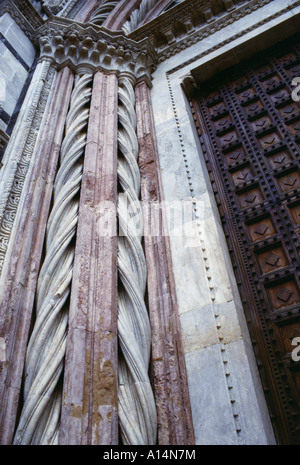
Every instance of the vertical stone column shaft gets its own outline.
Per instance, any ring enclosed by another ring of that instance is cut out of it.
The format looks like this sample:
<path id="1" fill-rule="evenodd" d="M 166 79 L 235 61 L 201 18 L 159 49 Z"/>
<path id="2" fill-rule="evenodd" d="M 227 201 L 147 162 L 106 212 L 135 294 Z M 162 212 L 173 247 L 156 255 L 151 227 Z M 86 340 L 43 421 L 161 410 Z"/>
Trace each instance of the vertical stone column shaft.
<path id="1" fill-rule="evenodd" d="M 69 328 L 65 369 L 65 378 L 60 437 L 60 444 L 91 444 L 106 445 L 118 443 L 117 356 L 117 242 L 116 219 L 117 184 L 117 77 L 113 74 L 105 74 L 99 71 L 94 76 L 93 89 L 82 183 L 72 288 L 69 318 Z"/>
<path id="2" fill-rule="evenodd" d="M 3 167 L 1 171 L 0 182 L 0 218 L 2 218 L 6 203 L 15 177 L 15 173 L 19 162 L 23 154 L 27 139 L 34 115 L 44 88 L 44 83 L 50 68 L 50 60 L 43 60 L 37 64 L 33 77 L 17 120 L 15 126 L 14 130 L 10 139 L 10 143 L 5 152 L 3 159 L 2 158 Z"/>
<path id="3" fill-rule="evenodd" d="M 0 443 L 5 444 L 11 444 L 16 420 L 27 342 L 42 251 L 54 180 L 67 111 L 73 82 L 73 75 L 67 67 L 57 74 L 47 110 L 47 115 L 41 128 L 39 143 L 34 158 L 34 163 L 28 182 L 26 195 L 15 228 L 14 246 L 6 274 L 6 286 L 2 294 L 0 304 L 0 337 L 5 345 L 5 357 L 0 362 Z"/>
<path id="4" fill-rule="evenodd" d="M 144 240 L 148 274 L 148 297 L 152 336 L 152 361 L 153 385 L 156 402 L 158 421 L 158 444 L 185 445 L 194 444 L 194 437 L 184 356 L 182 344 L 175 285 L 172 268 L 169 239 L 165 234 L 168 230 L 164 226 L 164 217 L 160 219 L 162 227 L 158 236 L 152 236 L 146 232 Z M 145 209 L 145 231 L 150 231 L 151 215 L 151 207 L 163 200 L 163 194 L 160 176 L 158 156 L 155 140 L 150 90 L 145 81 L 136 84 L 135 92 L 136 96 L 137 130 L 139 145 L 139 164 L 141 175 L 141 201 L 149 207 Z"/>
<path id="5" fill-rule="evenodd" d="M 88 72 L 76 76 L 69 109 L 66 119 L 65 134 L 60 153 L 60 165 L 56 175 L 53 193 L 53 205 L 48 219 L 45 246 L 45 256 L 39 275 L 36 295 L 35 316 L 34 324 L 27 347 L 24 377 L 24 400 L 19 423 L 14 440 L 14 444 L 57 444 L 61 404 L 61 397 L 60 378 L 63 371 L 68 319 L 68 298 L 70 293 L 75 249 L 75 240 L 78 216 L 79 198 L 87 131 L 91 90 L 92 74 Z"/>
<path id="6" fill-rule="evenodd" d="M 134 81 L 130 75 L 123 74 L 119 81 L 119 123 L 118 140 L 119 144 L 118 163 L 118 177 L 119 185 L 118 208 L 119 231 L 118 246 L 118 266 L 120 282 L 118 292 L 118 330 L 120 350 L 119 355 L 119 413 L 120 427 L 123 443 L 130 445 L 151 445 L 156 444 L 157 432 L 157 423 L 155 401 L 149 377 L 149 369 L 151 350 L 151 328 L 145 298 L 147 278 L 147 267 L 142 243 L 143 237 L 143 214 L 140 202 L 140 174 L 138 164 L 138 142 L 136 132 L 136 115 L 135 106 Z"/>
<path id="7" fill-rule="evenodd" d="M 40 132 L 43 116 L 48 99 L 54 73 L 49 60 L 45 59 L 38 63 L 33 76 L 8 145 L 2 161 L 3 167 L 0 172 L 0 274 L 2 278 L 5 273 L 6 264 L 8 263 L 7 255 L 11 239 L 14 223 L 23 189 L 31 164 L 31 160 L 34 155 L 36 145 L 36 141 Z"/>

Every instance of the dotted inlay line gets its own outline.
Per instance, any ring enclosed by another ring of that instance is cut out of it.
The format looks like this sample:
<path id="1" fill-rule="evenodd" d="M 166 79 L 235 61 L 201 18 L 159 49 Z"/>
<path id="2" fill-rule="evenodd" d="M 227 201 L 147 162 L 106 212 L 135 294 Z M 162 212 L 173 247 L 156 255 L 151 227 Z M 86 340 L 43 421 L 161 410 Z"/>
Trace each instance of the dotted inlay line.
<path id="1" fill-rule="evenodd" d="M 197 206 L 197 202 L 193 201 L 194 218 L 196 219 L 197 231 L 199 238 L 205 268 L 205 272 L 213 308 L 216 326 L 218 334 L 220 350 L 223 364 L 224 371 L 228 392 L 237 438 L 238 443 L 243 444 L 242 431 L 238 406 L 238 402 L 236 401 L 235 394 L 229 361 L 226 348 L 226 344 L 222 335 L 222 329 L 221 318 L 215 306 L 216 292 L 211 273 L 211 270 L 206 248 L 205 241 L 203 236 L 202 225 L 198 218 L 200 218 Z M 180 143 L 183 160 L 191 197 L 194 198 L 195 196 L 189 163 L 185 149 L 183 137 L 180 125 L 174 97 L 169 75 L 167 73 L 167 81 L 175 122 Z"/>

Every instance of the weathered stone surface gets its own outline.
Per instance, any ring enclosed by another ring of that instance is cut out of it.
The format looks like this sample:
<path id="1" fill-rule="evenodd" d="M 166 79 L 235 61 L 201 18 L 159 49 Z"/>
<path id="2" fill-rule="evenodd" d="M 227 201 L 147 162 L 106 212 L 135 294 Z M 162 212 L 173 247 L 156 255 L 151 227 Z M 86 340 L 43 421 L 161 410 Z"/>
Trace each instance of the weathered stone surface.
<path id="1" fill-rule="evenodd" d="M 198 77 L 205 81 L 208 73 L 217 72 L 213 59 L 218 56 L 221 61 L 230 48 L 232 59 L 235 53 L 234 45 L 241 45 L 241 54 L 244 49 L 241 43 L 247 43 L 244 36 L 237 36 L 236 41 L 223 46 L 218 41 L 230 38 L 236 25 L 232 25 L 181 52 L 159 66 L 153 77 L 151 92 L 164 197 L 168 203 L 192 202 L 195 208 L 191 223 L 196 227 L 192 237 L 171 235 L 170 242 L 185 356 L 196 444 L 252 444 L 258 440 L 262 443 L 274 444 L 274 438 L 261 384 L 258 374 L 241 302 L 219 216 L 215 203 L 197 135 L 181 85 L 183 78 L 196 68 Z M 255 25 L 257 12 L 253 17 L 249 14 L 248 21 Z M 269 16 L 272 3 L 264 8 Z M 240 22 L 245 26 L 247 19 L 243 18 Z M 251 36 L 259 33 L 253 30 Z M 226 371 L 229 364 L 230 372 Z"/>
<path id="2" fill-rule="evenodd" d="M 195 430 L 195 442 L 199 445 L 238 445 L 238 438 L 235 429 L 228 389 L 226 383 L 223 367 L 223 363 L 218 345 L 214 345 L 208 348 L 195 350 L 186 356 L 187 369 L 189 374 L 189 383 L 194 426 Z"/>
<path id="3" fill-rule="evenodd" d="M 91 0 L 93 1 L 86 2 L 83 6 L 78 13 L 75 18 L 75 20 L 83 23 L 86 22 L 88 22 L 88 18 L 90 17 L 92 11 L 94 11 L 97 6 L 97 0 Z"/>
<path id="4" fill-rule="evenodd" d="M 14 20 L 9 14 L 10 13 L 6 13 L 0 17 L 0 31 L 5 38 L 8 42 L 16 51 L 20 56 L 27 64 L 29 66 L 31 66 L 36 55 L 36 51 L 34 46 Z"/>
<path id="5" fill-rule="evenodd" d="M 158 444 L 194 444 L 194 438 L 189 399 L 184 357 L 182 346 L 177 302 L 168 237 L 163 235 L 161 230 L 157 236 L 145 235 L 144 241 L 148 272 L 148 296 L 150 317 L 152 332 L 152 363 L 153 385 L 156 400 L 158 420 Z M 136 86 L 137 131 L 139 143 L 139 163 L 141 174 L 141 200 L 149 204 L 163 200 L 155 140 L 150 92 L 146 83 L 143 81 Z M 150 222 L 150 218 L 146 216 L 144 220 L 146 224 Z"/>
<path id="6" fill-rule="evenodd" d="M 24 186 L 28 173 L 32 168 L 31 161 L 34 157 L 37 139 L 40 137 L 39 130 L 41 128 L 45 110 L 52 88 L 55 72 L 48 61 L 42 61 L 37 65 L 21 109 L 8 145 L 6 149 L 2 160 L 3 166 L 0 173 L 0 258 L 1 281 L 5 274 L 4 269 L 9 266 L 9 258 L 6 258 L 9 248 L 13 249 L 13 241 L 10 241 L 11 236 L 20 201 L 26 193 Z"/>
<path id="7" fill-rule="evenodd" d="M 118 160 L 118 180 L 119 184 L 118 205 L 118 220 L 120 227 L 120 231 L 118 239 L 118 268 L 120 283 L 118 290 L 118 328 L 120 353 L 119 360 L 119 410 L 120 430 L 123 443 L 127 445 L 155 445 L 157 438 L 157 416 L 154 396 L 149 377 L 149 372 L 151 349 L 151 327 L 146 302 L 147 268 L 144 250 L 142 246 L 143 226 L 143 215 L 140 199 L 140 174 L 138 164 L 139 147 L 136 131 L 136 117 L 134 85 L 135 81 L 126 74 L 120 76 L 118 91 L 118 117 L 119 121 L 118 138 L 119 147 Z"/>
<path id="8" fill-rule="evenodd" d="M 71 297 L 62 414 L 60 437 L 60 444 L 118 444 L 117 387 L 117 249 L 116 226 L 117 162 L 117 79 L 114 74 L 108 75 L 97 71 L 94 80 L 82 184 Z"/>
<path id="9" fill-rule="evenodd" d="M 29 177 L 26 194 L 23 200 L 22 208 L 15 227 L 14 247 L 10 259 L 9 267 L 6 273 L 6 285 L 1 296 L 0 307 L 0 335 L 6 342 L 6 360 L 1 362 L 0 399 L 1 403 L 0 436 L 2 444 L 10 444 L 14 430 L 21 385 L 25 354 L 32 314 L 36 285 L 43 245 L 45 230 L 50 204 L 53 184 L 63 131 L 69 98 L 74 77 L 66 67 L 57 76 L 50 100 L 47 115 L 43 123 L 37 148 Z"/>
<path id="10" fill-rule="evenodd" d="M 172 259 L 175 282 L 174 289 L 168 280 L 169 263 L 164 254 L 165 240 L 159 237 L 152 237 L 145 241 L 147 260 L 150 271 L 148 279 L 151 315 L 156 312 L 157 322 L 152 315 L 152 324 L 161 332 L 154 333 L 154 383 L 161 399 L 158 403 L 160 411 L 160 441 L 182 437 L 181 425 L 173 432 L 171 422 L 175 406 L 167 404 L 165 395 L 171 375 L 167 372 L 165 385 L 160 381 L 173 361 L 173 352 L 169 358 L 167 343 L 173 348 L 172 332 L 173 318 L 162 322 L 158 319 L 167 313 L 175 288 L 180 317 L 196 440 L 197 444 L 268 443 L 274 441 L 251 348 L 229 256 L 205 170 L 199 160 L 201 149 L 191 130 L 193 123 L 189 118 L 180 83 L 186 73 L 196 73 L 199 80 L 205 80 L 221 69 L 263 45 L 262 33 L 268 29 L 267 40 L 273 42 L 278 31 L 285 35 L 297 30 L 299 25 L 299 7 L 294 0 L 249 1 L 252 10 L 240 4 L 226 21 L 220 20 L 204 26 L 205 30 L 199 33 L 188 30 L 180 38 L 168 33 L 169 43 L 162 47 L 158 57 L 163 61 L 154 77 L 152 98 L 154 102 L 155 124 L 158 137 L 159 162 L 165 198 L 171 202 L 191 200 L 204 205 L 204 216 L 200 218 L 198 231 L 192 248 L 188 246 L 188 237 L 171 237 Z M 115 392 L 114 367 L 110 364 L 112 314 L 107 312 L 99 327 L 91 321 L 97 311 L 87 317 L 83 310 L 75 316 L 69 344 L 76 348 L 76 359 L 69 374 L 73 377 L 73 404 L 66 404 L 65 408 L 73 423 L 70 433 L 84 431 L 82 441 L 86 441 L 86 428 L 90 437 L 98 437 L 100 419 L 110 417 L 113 403 L 111 389 Z M 94 175 L 99 151 L 96 130 L 88 145 L 94 165 L 86 176 L 86 204 L 82 214 L 82 230 L 85 234 L 78 258 L 78 273 L 82 278 L 79 291 L 74 283 L 74 292 L 81 296 L 80 309 L 88 308 L 90 299 L 98 303 L 100 298 L 92 278 L 99 278 L 99 293 L 105 281 L 107 269 L 116 266 L 111 263 L 111 242 L 96 238 L 93 244 L 94 233 L 88 230 L 98 227 L 105 215 L 98 215 L 96 223 L 91 218 L 95 212 L 93 195 L 101 178 Z M 15 341 L 25 340 L 23 319 L 34 298 L 34 280 L 39 267 L 41 244 L 35 233 L 37 219 L 30 209 L 30 191 L 22 214 L 26 219 L 26 229 L 21 229 L 13 240 L 13 251 L 8 276 L 15 284 L 8 281 L 5 321 L 21 316 Z M 145 150 L 145 155 L 140 164 L 142 175 L 142 193 L 157 201 L 155 169 L 151 154 L 153 129 L 148 128 L 141 137 Z M 139 0 L 121 1 L 114 18 L 108 18 L 107 24 L 116 29 L 138 4 Z M 19 388 L 18 380 L 12 376 L 8 384 L 7 403 L 3 412 L 16 411 Z M 0 360 L 5 371 L 13 349 L 0 334 Z M 114 172 L 107 169 L 101 179 L 106 184 L 104 198 L 110 199 L 110 190 L 115 184 Z M 117 420 L 111 427 L 105 419 L 101 435 L 103 443 L 109 444 L 112 429 L 117 431 Z M 230 363 L 235 399 L 230 398 L 224 361 Z M 231 400 L 237 404 L 242 434 L 237 436 Z M 135 38 L 148 35 L 146 31 L 158 29 L 159 20 L 139 30 Z M 89 402 L 100 405 L 98 392 L 105 403 L 89 415 Z M 111 307 L 111 288 L 108 286 L 104 308 Z M 23 358 L 24 344 L 16 348 L 15 357 Z M 48 179 L 46 169 L 36 188 L 43 190 L 43 179 Z M 98 266 L 100 278 L 90 274 L 89 270 Z M 12 95 L 20 88 L 20 81 L 16 79 Z M 103 376 L 97 377 L 98 367 L 100 363 Z M 101 261 L 106 264 L 106 272 L 100 269 Z M 155 354 L 167 353 L 162 360 Z M 286 8 L 285 14 L 278 14 L 281 8 Z M 148 118 L 146 110 L 140 119 Z M 222 357 L 225 345 L 227 358 Z M 84 248 L 85 241 L 92 246 Z M 22 125 L 17 132 L 23 134 Z M 36 245 L 30 243 L 30 236 Z M 165 272 L 167 279 L 161 279 Z M 178 326 L 175 321 L 175 335 Z M 10 161 L 14 154 L 10 152 Z"/>
<path id="11" fill-rule="evenodd" d="M 0 49 L 1 59 L 3 60 L 3 64 L 2 68 L 0 72 L 1 83 L 0 84 L 2 89 L 5 85 L 3 100 L 1 98 L 1 106 L 6 113 L 10 116 L 12 115 L 16 105 L 21 92 L 25 83 L 28 73 L 20 63 L 18 60 L 4 44 L 0 41 Z"/>
<path id="12" fill-rule="evenodd" d="M 112 30 L 121 30 L 122 24 L 124 23 L 125 19 L 129 17 L 132 12 L 137 8 L 140 2 L 139 0 L 129 0 L 125 2 L 120 1 L 116 8 L 115 8 L 113 12 L 114 13 L 113 15 L 109 15 L 107 19 L 104 23 L 103 25 L 108 28 Z"/>

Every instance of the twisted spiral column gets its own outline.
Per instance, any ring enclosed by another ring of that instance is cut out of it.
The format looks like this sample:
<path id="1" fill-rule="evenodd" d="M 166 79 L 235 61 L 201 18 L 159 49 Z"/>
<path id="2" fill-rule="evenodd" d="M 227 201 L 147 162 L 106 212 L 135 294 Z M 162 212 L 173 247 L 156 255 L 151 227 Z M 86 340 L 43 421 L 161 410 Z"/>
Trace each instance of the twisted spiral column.
<path id="1" fill-rule="evenodd" d="M 119 0 L 103 0 L 100 6 L 93 13 L 90 19 L 90 22 L 97 25 L 101 26 L 110 13 L 115 7 L 119 2 Z"/>
<path id="2" fill-rule="evenodd" d="M 77 224 L 79 200 L 77 195 L 80 189 L 89 112 L 87 106 L 90 100 L 92 75 L 86 74 L 81 77 L 77 75 L 66 122 L 65 137 L 61 147 L 60 162 L 60 167 L 57 173 L 54 188 L 53 207 L 48 220 L 45 259 L 40 271 L 36 296 L 36 319 L 27 349 L 25 367 L 24 390 L 24 402 L 19 423 L 15 437 L 14 444 L 56 444 L 58 436 L 61 405 L 61 387 L 59 383 L 63 369 L 66 344 L 66 334 L 68 318 L 68 310 L 66 302 L 70 292 L 75 247 L 74 242 Z"/>
<path id="3" fill-rule="evenodd" d="M 130 34 L 133 30 L 137 29 L 146 16 L 150 10 L 154 7 L 158 0 L 142 0 L 139 7 L 132 12 L 128 21 L 123 24 L 122 29 L 126 34 Z"/>
<path id="4" fill-rule="evenodd" d="M 133 84 L 129 77 L 124 76 L 119 79 L 119 106 L 118 111 L 119 125 L 118 140 L 119 146 L 118 169 L 118 179 L 120 187 L 120 192 L 118 198 L 118 214 L 120 233 L 118 240 L 118 270 L 121 283 L 118 292 L 118 329 L 120 350 L 119 367 L 119 419 L 123 443 L 133 445 L 148 445 L 155 444 L 157 424 L 155 402 L 148 374 L 151 341 L 150 324 L 144 298 L 147 274 L 145 258 L 141 242 L 142 236 L 142 213 L 139 200 L 140 182 L 140 175 L 137 162 L 138 152 L 138 142 L 135 130 L 136 129 L 135 100 Z"/>

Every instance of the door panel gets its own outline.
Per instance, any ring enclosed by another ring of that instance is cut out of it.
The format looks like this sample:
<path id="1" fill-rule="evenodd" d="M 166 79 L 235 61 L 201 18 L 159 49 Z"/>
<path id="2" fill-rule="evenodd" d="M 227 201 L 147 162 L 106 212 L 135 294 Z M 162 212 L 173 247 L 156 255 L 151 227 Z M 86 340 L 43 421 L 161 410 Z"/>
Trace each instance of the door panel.
<path id="1" fill-rule="evenodd" d="M 278 444 L 300 444 L 300 420 L 299 416 L 300 394 L 300 363 L 292 359 L 293 339 L 300 336 L 300 263 L 299 259 L 300 241 L 300 105 L 292 99 L 292 79 L 300 74 L 300 46 L 295 38 L 252 58 L 207 83 L 201 84 L 191 102 L 191 106 L 214 191 L 238 284 L 265 394 Z"/>

